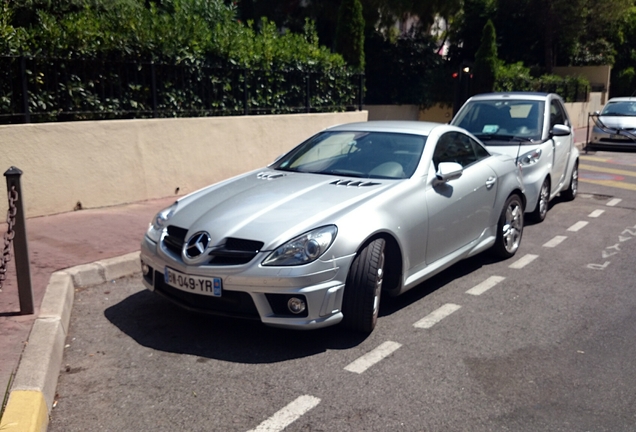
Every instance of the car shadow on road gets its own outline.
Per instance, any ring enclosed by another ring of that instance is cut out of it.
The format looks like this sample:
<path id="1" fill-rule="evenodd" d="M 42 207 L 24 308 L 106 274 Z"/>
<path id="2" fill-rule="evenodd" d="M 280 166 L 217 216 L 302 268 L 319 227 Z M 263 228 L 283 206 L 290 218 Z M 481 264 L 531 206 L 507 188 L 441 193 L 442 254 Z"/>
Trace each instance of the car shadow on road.
<path id="1" fill-rule="evenodd" d="M 379 314 L 380 317 L 390 315 L 424 298 L 454 280 L 467 275 L 486 265 L 492 264 L 501 261 L 491 253 L 485 252 L 461 261 L 399 296 L 395 297 L 386 296 L 382 298 L 382 302 Z"/>
<path id="2" fill-rule="evenodd" d="M 259 321 L 252 321 L 218 317 L 194 313 L 181 309 L 147 290 L 143 290 L 128 297 L 104 311 L 105 317 L 124 333 L 143 346 L 162 351 L 233 362 L 256 364 L 281 362 L 315 355 L 330 350 L 348 349 L 357 346 L 369 336 L 345 331 L 339 326 L 309 331 L 298 331 L 266 327 Z"/>
<path id="3" fill-rule="evenodd" d="M 258 321 L 243 320 L 199 314 L 184 310 L 147 290 L 142 290 L 106 309 L 103 314 L 111 323 L 142 346 L 171 353 L 195 355 L 204 358 L 252 364 L 273 363 L 311 356 L 330 350 L 343 350 L 352 348 L 362 343 L 369 335 L 347 331 L 338 325 L 326 328 L 309 331 L 290 330 L 267 327 Z M 379 316 L 389 316 L 418 301 L 457 278 L 464 276 L 484 266 L 499 261 L 489 254 L 485 253 L 462 261 L 398 297 L 383 296 Z"/>

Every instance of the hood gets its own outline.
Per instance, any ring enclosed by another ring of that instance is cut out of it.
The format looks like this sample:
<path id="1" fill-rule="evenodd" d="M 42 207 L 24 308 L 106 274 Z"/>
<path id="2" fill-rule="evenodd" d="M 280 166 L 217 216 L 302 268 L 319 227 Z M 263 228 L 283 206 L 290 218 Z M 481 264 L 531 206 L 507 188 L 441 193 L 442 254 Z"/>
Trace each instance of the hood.
<path id="1" fill-rule="evenodd" d="M 509 145 L 489 145 L 485 142 L 485 146 L 491 154 L 502 154 L 516 159 L 518 155 L 525 153 L 523 149 L 520 150 L 520 144 L 516 142 Z"/>
<path id="2" fill-rule="evenodd" d="M 189 230 L 186 238 L 198 231 L 207 231 L 210 235 L 214 245 L 229 237 L 264 242 L 263 250 L 269 250 L 311 229 L 337 222 L 338 217 L 376 196 L 400 181 L 390 180 L 343 178 L 326 175 L 265 170 L 249 173 L 217 185 L 213 185 L 189 196 L 182 201 L 168 224 Z"/>
<path id="3" fill-rule="evenodd" d="M 636 129 L 636 116 L 599 116 L 600 120 L 606 127 L 614 129 Z"/>

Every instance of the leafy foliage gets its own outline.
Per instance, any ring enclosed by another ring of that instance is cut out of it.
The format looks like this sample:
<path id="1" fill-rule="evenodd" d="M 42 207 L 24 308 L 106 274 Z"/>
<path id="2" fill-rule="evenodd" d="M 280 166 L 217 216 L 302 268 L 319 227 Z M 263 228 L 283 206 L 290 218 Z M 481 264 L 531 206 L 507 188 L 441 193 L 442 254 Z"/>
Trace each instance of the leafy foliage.
<path id="1" fill-rule="evenodd" d="M 582 77 L 562 77 L 555 75 L 545 74 L 539 77 L 533 77 L 529 68 L 525 67 L 522 62 L 507 65 L 500 61 L 496 69 L 496 77 L 494 90 L 503 92 L 516 91 L 549 92 L 558 94 L 567 102 L 581 101 L 586 99 L 590 84 L 588 80 Z"/>
<path id="2" fill-rule="evenodd" d="M 488 20 L 483 29 L 481 44 L 475 55 L 474 74 L 475 89 L 477 93 L 482 93 L 491 92 L 494 88 L 496 68 L 498 62 L 495 29 L 491 20 Z"/>
<path id="3" fill-rule="evenodd" d="M 336 34 L 336 49 L 344 58 L 347 63 L 358 70 L 363 70 L 365 65 L 364 36 L 365 23 L 362 13 L 362 7 L 359 0 L 343 0 L 340 7 L 338 15 L 338 22 Z"/>
<path id="4" fill-rule="evenodd" d="M 441 101 L 448 102 L 452 100 L 453 88 L 451 73 L 447 71 L 446 65 L 442 57 L 436 53 L 436 44 L 432 37 L 416 33 L 398 38 L 394 43 L 377 32 L 367 37 L 365 48 L 367 55 L 366 82 L 367 88 L 366 102 L 370 104 L 415 104 L 425 107 Z"/>
<path id="5" fill-rule="evenodd" d="M 342 109 L 355 103 L 358 97 L 358 81 L 341 56 L 320 45 L 315 26 L 307 19 L 300 33 L 280 32 L 274 22 L 262 19 L 257 29 L 252 22 L 243 23 L 237 20 L 235 7 L 218 0 L 32 0 L 10 1 L 0 2 L 0 55 L 13 56 L 21 54 L 29 58 L 27 74 L 31 111 L 60 120 L 69 115 L 75 119 L 90 118 L 108 111 L 118 116 L 148 115 L 200 115 L 205 112 L 244 113 L 246 104 L 249 112 L 289 112 L 305 106 L 308 93 L 313 110 Z M 6 57 L 0 88 L 0 115 L 20 105 L 20 85 L 16 84 L 17 63 Z M 96 74 L 87 73 L 75 60 L 91 61 L 101 65 Z M 154 107 L 151 101 L 152 68 L 159 100 Z M 111 91 L 106 87 L 118 87 L 121 81 L 124 88 Z M 200 94 L 203 89 L 218 96 Z M 55 63 L 58 69 L 46 66 Z"/>

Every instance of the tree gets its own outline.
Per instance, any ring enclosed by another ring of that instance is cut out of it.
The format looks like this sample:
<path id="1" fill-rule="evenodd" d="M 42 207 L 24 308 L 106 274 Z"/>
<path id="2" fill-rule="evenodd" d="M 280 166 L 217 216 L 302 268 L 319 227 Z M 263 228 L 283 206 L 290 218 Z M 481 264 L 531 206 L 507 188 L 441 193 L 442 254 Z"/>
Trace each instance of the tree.
<path id="1" fill-rule="evenodd" d="M 362 13 L 362 7 L 359 0 L 343 0 L 339 9 L 338 16 L 338 23 L 336 33 L 336 51 L 341 54 L 348 64 L 358 70 L 363 70 L 365 65 L 364 46 L 364 33 L 365 25 Z"/>
<path id="2" fill-rule="evenodd" d="M 488 20 L 483 29 L 480 47 L 477 51 L 473 68 L 475 93 L 484 93 L 493 91 L 495 82 L 495 74 L 498 62 L 495 29 L 491 20 Z"/>

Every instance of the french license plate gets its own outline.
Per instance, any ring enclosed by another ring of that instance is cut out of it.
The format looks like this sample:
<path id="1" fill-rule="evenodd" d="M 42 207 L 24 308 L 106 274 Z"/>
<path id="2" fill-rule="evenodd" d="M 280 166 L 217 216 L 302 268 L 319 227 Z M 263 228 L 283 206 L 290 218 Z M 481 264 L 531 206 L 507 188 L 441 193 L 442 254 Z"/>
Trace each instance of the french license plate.
<path id="1" fill-rule="evenodd" d="M 621 140 L 625 139 L 625 137 L 621 135 L 617 134 L 611 134 L 610 137 L 610 139 L 615 140 Z"/>
<path id="2" fill-rule="evenodd" d="M 165 283 L 175 288 L 185 291 L 205 295 L 219 297 L 222 295 L 222 282 L 221 278 L 187 275 L 165 266 L 164 273 L 164 279 Z"/>

